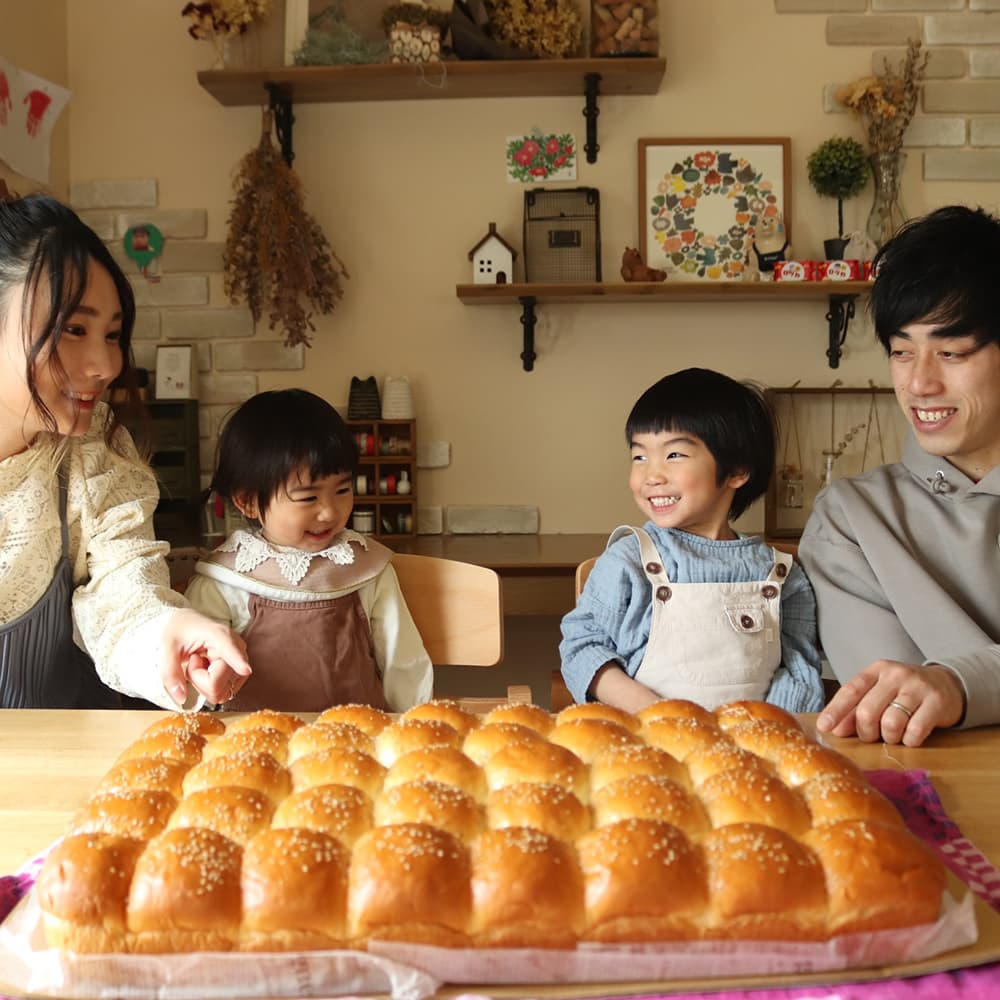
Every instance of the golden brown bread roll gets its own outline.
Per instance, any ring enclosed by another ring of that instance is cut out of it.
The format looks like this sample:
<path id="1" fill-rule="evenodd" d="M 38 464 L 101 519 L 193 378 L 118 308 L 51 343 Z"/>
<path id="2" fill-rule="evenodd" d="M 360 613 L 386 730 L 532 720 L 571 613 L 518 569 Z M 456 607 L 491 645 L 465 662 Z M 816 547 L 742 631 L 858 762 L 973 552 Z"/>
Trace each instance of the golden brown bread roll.
<path id="1" fill-rule="evenodd" d="M 894 826 L 903 826 L 903 821 L 895 806 L 861 777 L 835 773 L 815 778 L 798 787 L 810 811 L 813 828 L 845 820 L 874 820 Z"/>
<path id="2" fill-rule="evenodd" d="M 605 826 L 624 819 L 639 818 L 669 823 L 679 828 L 688 837 L 696 840 L 711 828 L 709 818 L 701 801 L 672 780 L 648 775 L 636 775 L 604 786 L 593 792 L 591 802 L 594 826 Z"/>
<path id="3" fill-rule="evenodd" d="M 99 792 L 122 790 L 166 791 L 179 800 L 183 794 L 182 787 L 183 778 L 191 766 L 185 762 L 167 758 L 137 757 L 121 761 L 113 766 L 99 783 L 95 791 Z"/>
<path id="4" fill-rule="evenodd" d="M 667 778 L 685 786 L 690 785 L 686 767 L 665 751 L 658 748 L 640 744 L 629 744 L 611 748 L 600 753 L 591 761 L 590 774 L 591 795 L 604 786 L 633 776 L 644 775 Z"/>
<path id="5" fill-rule="evenodd" d="M 641 727 L 641 721 L 636 715 L 617 708 L 598 702 L 589 702 L 567 706 L 556 715 L 556 726 L 576 721 L 597 719 L 612 722 L 624 727 L 633 733 L 637 733 Z"/>
<path id="6" fill-rule="evenodd" d="M 495 753 L 514 742 L 543 743 L 546 739 L 537 730 L 517 723 L 505 722 L 486 723 L 469 733 L 465 738 L 462 745 L 462 752 L 480 766 L 484 765 Z"/>
<path id="7" fill-rule="evenodd" d="M 841 754 L 812 742 L 799 742 L 794 740 L 783 749 L 779 749 L 770 762 L 777 774 L 788 784 L 792 786 L 801 785 L 815 778 L 829 776 L 835 774 L 865 782 L 864 774 L 860 768 Z"/>
<path id="8" fill-rule="evenodd" d="M 802 840 L 805 845 L 815 851 L 824 872 L 829 898 L 829 932 L 833 934 L 851 933 L 931 923 L 937 919 L 946 882 L 945 871 L 926 847 L 905 829 L 895 825 L 863 820 L 849 820 L 812 829 Z"/>
<path id="9" fill-rule="evenodd" d="M 678 829 L 670 824 L 644 819 L 628 819 L 594 829 L 577 843 L 585 887 L 586 926 L 582 936 L 585 940 L 607 942 L 639 942 L 684 940 L 698 937 L 708 902 L 705 868 L 700 850 Z"/>
<path id="10" fill-rule="evenodd" d="M 589 802 L 589 776 L 587 767 L 575 754 L 563 747 L 549 743 L 524 743 L 516 742 L 508 745 L 492 756 L 484 766 L 488 787 L 492 790 L 511 784 L 533 782 L 560 785 L 571 791 L 584 803 Z"/>
<path id="11" fill-rule="evenodd" d="M 373 801 L 361 790 L 352 786 L 337 784 L 325 784 L 295 792 L 282 801 L 274 814 L 272 824 L 273 828 L 286 828 L 297 827 L 315 830 L 334 837 L 349 848 L 373 825 Z"/>
<path id="12" fill-rule="evenodd" d="M 471 868 L 469 851 L 458 839 L 445 831 L 423 824 L 402 824 L 374 828 L 355 843 L 349 875 L 348 913 L 350 938 L 360 943 L 370 939 L 407 941 L 446 947 L 468 947 L 471 906 Z"/>
<path id="13" fill-rule="evenodd" d="M 288 740 L 288 762 L 292 763 L 301 757 L 333 747 L 354 749 L 370 755 L 374 753 L 374 739 L 362 730 L 347 723 L 330 722 L 324 723 L 318 721 L 298 729 Z"/>
<path id="14" fill-rule="evenodd" d="M 379 826 L 412 823 L 426 824 L 448 832 L 464 843 L 470 843 L 485 826 L 484 808 L 474 799 L 458 788 L 433 781 L 414 781 L 387 788 L 374 804 L 374 825 Z"/>
<path id="15" fill-rule="evenodd" d="M 753 823 L 779 828 L 794 837 L 799 836 L 809 828 L 811 820 L 809 810 L 800 794 L 782 783 L 777 777 L 762 768 L 738 768 L 716 773 L 704 781 L 697 790 L 714 828 L 737 823 Z"/>
<path id="16" fill-rule="evenodd" d="M 349 724 L 359 729 L 367 735 L 373 737 L 377 735 L 392 722 L 392 717 L 389 713 L 368 705 L 351 703 L 333 706 L 327 709 L 317 717 L 316 722 L 323 724 L 336 723 Z"/>
<path id="17" fill-rule="evenodd" d="M 204 761 L 194 766 L 185 776 L 183 784 L 185 796 L 207 788 L 225 785 L 234 785 L 259 791 L 277 805 L 292 789 L 290 772 L 268 753 L 238 752 Z"/>
<path id="18" fill-rule="evenodd" d="M 819 940 L 826 937 L 827 897 L 822 867 L 815 853 L 802 843 L 777 828 L 751 823 L 735 823 L 711 831 L 702 841 L 710 893 L 709 915 L 704 931 L 706 937 L 765 940 Z"/>
<path id="19" fill-rule="evenodd" d="M 761 721 L 783 726 L 789 730 L 801 732 L 801 726 L 795 716 L 779 706 L 767 702 L 759 701 L 742 700 L 721 705 L 715 709 L 714 716 L 720 728 L 727 730 L 742 723 Z"/>
<path id="20" fill-rule="evenodd" d="M 557 724 L 549 734 L 549 741 L 553 744 L 563 746 L 570 750 L 585 763 L 589 764 L 599 754 L 613 748 L 640 743 L 639 739 L 632 730 L 606 719 L 593 719 L 584 718 Z"/>
<path id="21" fill-rule="evenodd" d="M 753 768 L 758 769 L 770 770 L 770 763 L 751 752 L 728 742 L 720 742 L 692 750 L 684 759 L 684 764 L 690 785 L 696 789 L 706 780 L 715 774 L 723 771 Z"/>
<path id="22" fill-rule="evenodd" d="M 481 724 L 480 718 L 464 709 L 457 702 L 441 699 L 431 701 L 414 706 L 403 713 L 401 717 L 402 721 L 437 721 L 445 723 L 451 726 L 463 737 Z"/>
<path id="23" fill-rule="evenodd" d="M 67 836 L 49 852 L 39 874 L 36 890 L 43 915 L 43 923 L 49 947 L 84 953 L 105 953 L 124 952 L 127 947 L 126 909 L 135 865 L 145 845 L 143 841 L 108 834 L 85 833 Z"/>
<path id="24" fill-rule="evenodd" d="M 692 701 L 684 699 L 663 699 L 643 708 L 636 715 L 642 726 L 653 720 L 664 718 L 683 718 L 692 719 L 712 727 L 717 725 L 715 714 L 711 711 Z"/>
<path id="25" fill-rule="evenodd" d="M 437 719 L 418 719 L 404 720 L 400 719 L 379 733 L 375 740 L 375 756 L 385 767 L 391 767 L 400 756 L 413 750 L 434 746 L 461 747 L 462 735 L 452 726 Z"/>
<path id="26" fill-rule="evenodd" d="M 117 762 L 142 757 L 151 757 L 159 759 L 174 759 L 192 766 L 201 760 L 203 749 L 206 743 L 205 738 L 191 729 L 173 728 L 144 734 L 134 742 L 118 757 Z"/>
<path id="27" fill-rule="evenodd" d="M 566 842 L 535 829 L 508 827 L 486 831 L 473 843 L 471 880 L 473 903 L 473 918 L 470 931 L 473 946 L 485 948 L 573 948 L 584 926 L 583 879 L 575 850 Z"/>
<path id="28" fill-rule="evenodd" d="M 524 726 L 546 736 L 554 724 L 553 716 L 538 705 L 519 703 L 509 703 L 497 707 L 488 712 L 482 720 L 483 724 L 506 723 L 511 723 Z"/>
<path id="29" fill-rule="evenodd" d="M 294 715 L 269 709 L 261 709 L 248 714 L 231 718 L 227 723 L 227 733 L 232 733 L 260 727 L 270 728 L 279 730 L 289 737 L 299 728 L 305 724 L 303 720 Z"/>
<path id="30" fill-rule="evenodd" d="M 174 811 L 167 825 L 168 829 L 180 827 L 200 827 L 220 833 L 244 847 L 250 839 L 270 826 L 274 807 L 266 796 L 253 789 L 228 785 L 223 785 L 194 792 L 184 798 Z"/>
<path id="31" fill-rule="evenodd" d="M 684 761 L 687 755 L 694 750 L 720 745 L 731 744 L 731 740 L 716 727 L 693 718 L 683 717 L 661 717 L 649 720 L 642 726 L 641 735 L 646 743 L 664 750 L 680 761 Z"/>
<path id="32" fill-rule="evenodd" d="M 242 848 L 233 841 L 212 830 L 200 828 L 176 828 L 165 832 L 150 841 L 136 863 L 128 904 L 127 919 L 131 951 L 146 953 L 232 950 L 238 944 L 241 915 L 241 895 L 240 880 Z"/>
<path id="33" fill-rule="evenodd" d="M 342 948 L 347 944 L 346 911 L 349 853 L 343 844 L 327 834 L 312 829 L 280 828 L 262 832 L 245 848 L 242 869 L 242 892 L 243 922 L 238 946 L 245 951 L 289 951 Z"/>
<path id="34" fill-rule="evenodd" d="M 175 712 L 153 723 L 144 731 L 144 735 L 154 734 L 164 731 L 188 731 L 193 732 L 210 741 L 214 737 L 226 733 L 226 724 L 219 716 L 211 712 Z"/>
<path id="35" fill-rule="evenodd" d="M 590 812 L 571 791 L 560 785 L 536 783 L 507 784 L 491 792 L 487 801 L 487 823 L 492 828 L 519 827 L 533 828 L 567 841 L 575 841 L 591 828 Z"/>
<path id="36" fill-rule="evenodd" d="M 330 748 L 298 759 L 289 766 L 294 789 L 298 791 L 324 784 L 344 784 L 360 789 L 373 799 L 381 792 L 387 769 L 371 756 L 353 749 Z"/>
<path id="37" fill-rule="evenodd" d="M 282 764 L 287 764 L 289 757 L 289 738 L 283 731 L 270 727 L 261 725 L 255 727 L 229 732 L 206 743 L 202 756 L 202 761 L 229 754 L 253 752 L 267 752 Z"/>
<path id="38" fill-rule="evenodd" d="M 801 729 L 790 729 L 778 723 L 765 720 L 755 720 L 732 725 L 726 730 L 726 734 L 735 745 L 752 752 L 761 758 L 774 764 L 780 755 L 788 751 L 789 743 L 804 745 L 808 742 Z"/>
<path id="39" fill-rule="evenodd" d="M 435 781 L 458 788 L 480 803 L 484 803 L 487 795 L 486 777 L 481 767 L 457 748 L 439 746 L 413 750 L 397 759 L 386 775 L 384 785 L 386 789 L 408 782 L 422 780 Z"/>
<path id="40" fill-rule="evenodd" d="M 171 814 L 177 805 L 177 799 L 168 792 L 162 791 L 119 789 L 92 796 L 78 813 L 70 827 L 70 833 L 102 833 L 147 840 L 164 830 Z"/>

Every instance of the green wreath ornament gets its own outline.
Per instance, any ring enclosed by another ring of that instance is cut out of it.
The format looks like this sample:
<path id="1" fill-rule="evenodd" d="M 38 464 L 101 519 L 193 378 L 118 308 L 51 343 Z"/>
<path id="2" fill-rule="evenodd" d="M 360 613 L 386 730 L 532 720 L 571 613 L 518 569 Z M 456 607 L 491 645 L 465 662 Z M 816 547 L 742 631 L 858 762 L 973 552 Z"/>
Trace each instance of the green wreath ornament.
<path id="1" fill-rule="evenodd" d="M 664 174 L 649 205 L 654 238 L 664 257 L 682 276 L 722 280 L 742 277 L 758 218 L 779 214 L 778 198 L 772 183 L 746 159 L 725 151 L 700 150 L 676 162 L 670 171 Z M 732 202 L 733 224 L 723 233 L 708 233 L 698 228 L 694 219 L 700 198 L 721 195 Z"/>

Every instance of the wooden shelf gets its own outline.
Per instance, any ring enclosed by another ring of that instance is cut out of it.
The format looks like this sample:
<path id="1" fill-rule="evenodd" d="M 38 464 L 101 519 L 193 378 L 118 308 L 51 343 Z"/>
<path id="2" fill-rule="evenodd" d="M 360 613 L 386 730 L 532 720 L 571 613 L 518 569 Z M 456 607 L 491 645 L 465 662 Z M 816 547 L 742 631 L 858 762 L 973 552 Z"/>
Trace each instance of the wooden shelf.
<path id="1" fill-rule="evenodd" d="M 516 284 L 491 285 L 483 284 L 461 284 L 456 287 L 457 297 L 466 305 L 499 305 L 519 303 L 522 309 L 521 323 L 523 327 L 524 347 L 521 356 L 525 372 L 532 370 L 536 356 L 534 349 L 535 306 L 540 303 L 723 302 L 827 301 L 829 342 L 826 352 L 830 368 L 837 368 L 849 324 L 854 315 L 856 298 L 871 291 L 871 281 L 787 282 L 757 282 L 671 281 L 664 282 Z"/>
<path id="2" fill-rule="evenodd" d="M 459 284 L 456 289 L 457 297 L 467 305 L 507 304 L 530 296 L 536 303 L 567 302 L 605 302 L 616 303 L 646 301 L 706 302 L 711 301 L 799 301 L 828 299 L 831 295 L 856 296 L 869 292 L 872 283 L 866 281 L 822 282 L 754 282 L 668 281 L 658 283 L 652 282 L 517 284 L 496 285 L 478 284 Z"/>
<path id="3" fill-rule="evenodd" d="M 588 74 L 598 74 L 601 95 L 656 95 L 666 68 L 664 58 L 627 58 L 489 61 L 449 61 L 432 64 L 376 64 L 356 66 L 304 66 L 278 67 L 256 70 L 211 70 L 198 72 L 198 83 L 224 106 L 260 105 L 268 102 L 268 84 L 277 88 L 283 97 L 294 103 L 315 103 L 455 98 L 582 96 Z"/>

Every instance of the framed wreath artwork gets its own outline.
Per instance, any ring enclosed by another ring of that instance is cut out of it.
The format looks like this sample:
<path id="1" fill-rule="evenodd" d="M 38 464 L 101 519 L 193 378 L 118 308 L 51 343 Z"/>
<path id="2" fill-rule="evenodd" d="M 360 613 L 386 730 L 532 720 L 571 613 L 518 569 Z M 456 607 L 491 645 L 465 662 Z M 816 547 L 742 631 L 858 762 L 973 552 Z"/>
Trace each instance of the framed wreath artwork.
<path id="1" fill-rule="evenodd" d="M 746 259 L 759 218 L 782 214 L 787 238 L 791 240 L 790 143 L 789 138 L 655 138 L 638 140 L 639 184 L 639 240 L 643 258 L 650 267 L 665 269 L 670 277 L 682 280 L 740 280 L 746 268 Z"/>

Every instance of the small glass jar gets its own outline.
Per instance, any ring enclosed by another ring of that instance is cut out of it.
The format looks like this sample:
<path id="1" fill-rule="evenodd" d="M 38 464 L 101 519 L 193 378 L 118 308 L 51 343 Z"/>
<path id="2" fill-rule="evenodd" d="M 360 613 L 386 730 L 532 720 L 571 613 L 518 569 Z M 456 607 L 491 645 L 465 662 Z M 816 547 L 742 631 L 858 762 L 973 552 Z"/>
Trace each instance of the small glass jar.
<path id="1" fill-rule="evenodd" d="M 596 57 L 609 56 L 659 56 L 659 44 L 658 0 L 591 0 L 591 54 Z"/>

